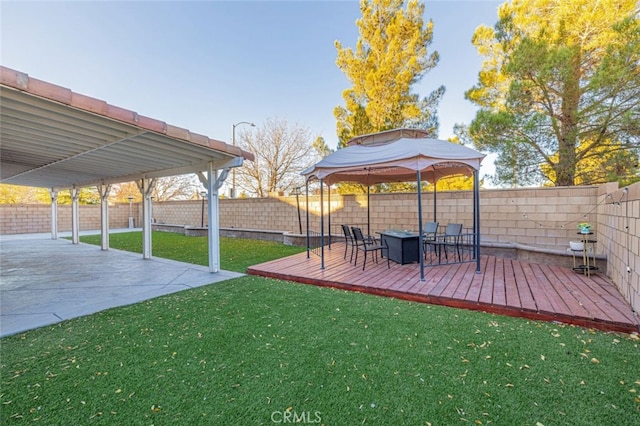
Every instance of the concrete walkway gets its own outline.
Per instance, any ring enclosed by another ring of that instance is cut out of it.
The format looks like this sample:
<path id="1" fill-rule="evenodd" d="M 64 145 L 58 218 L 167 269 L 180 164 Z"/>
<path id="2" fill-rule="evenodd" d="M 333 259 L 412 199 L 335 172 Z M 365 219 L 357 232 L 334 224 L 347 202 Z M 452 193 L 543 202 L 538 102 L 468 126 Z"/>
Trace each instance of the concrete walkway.
<path id="1" fill-rule="evenodd" d="M 0 338 L 9 335 L 79 317 L 114 307 L 127 305 L 183 290 L 242 276 L 243 274 L 226 271 L 211 274 L 207 267 L 158 258 L 143 260 L 142 255 L 113 249 L 102 251 L 99 246 L 84 244 L 73 245 L 68 239 L 52 240 L 50 234 L 0 235 Z"/>

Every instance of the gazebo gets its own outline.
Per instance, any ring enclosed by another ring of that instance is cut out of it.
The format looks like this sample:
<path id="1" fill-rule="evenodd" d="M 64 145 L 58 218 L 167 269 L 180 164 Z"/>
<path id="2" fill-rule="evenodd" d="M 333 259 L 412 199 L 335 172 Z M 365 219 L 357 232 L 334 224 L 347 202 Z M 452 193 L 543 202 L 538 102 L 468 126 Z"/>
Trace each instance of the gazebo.
<path id="1" fill-rule="evenodd" d="M 456 175 L 473 176 L 474 180 L 473 199 L 473 252 L 476 263 L 476 272 L 480 274 L 479 229 L 479 183 L 478 174 L 481 162 L 486 155 L 459 144 L 427 137 L 426 132 L 418 129 L 396 129 L 357 137 L 348 142 L 348 147 L 336 151 L 301 173 L 306 178 L 308 194 L 308 184 L 311 179 L 317 179 L 320 183 L 320 195 L 322 201 L 324 184 L 330 185 L 341 182 L 359 183 L 369 187 L 381 183 L 417 181 L 418 229 L 422 231 L 422 200 L 421 181 L 427 181 L 434 184 L 443 177 Z M 324 216 L 323 205 L 321 201 L 321 223 L 320 238 L 322 263 L 320 267 L 324 268 Z M 424 258 L 420 254 L 421 279 L 424 279 Z M 422 232 L 419 232 L 419 245 L 421 253 L 423 248 Z M 309 230 L 307 230 L 307 240 L 309 241 Z"/>

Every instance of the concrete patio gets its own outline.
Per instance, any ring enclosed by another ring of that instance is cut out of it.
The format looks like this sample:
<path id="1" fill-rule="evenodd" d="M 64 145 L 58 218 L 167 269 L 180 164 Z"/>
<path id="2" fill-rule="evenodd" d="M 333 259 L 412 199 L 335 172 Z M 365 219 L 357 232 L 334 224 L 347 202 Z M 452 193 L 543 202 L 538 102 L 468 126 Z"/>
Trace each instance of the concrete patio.
<path id="1" fill-rule="evenodd" d="M 83 244 L 74 245 L 67 239 L 52 240 L 50 234 L 31 234 L 27 235 L 0 235 L 0 338 L 9 335 L 97 312 L 114 307 L 128 305 L 164 295 L 242 276 L 238 273 L 226 271 L 211 274 L 207 267 L 158 258 L 144 260 L 140 254 L 111 249 L 104 251 L 98 246 Z"/>

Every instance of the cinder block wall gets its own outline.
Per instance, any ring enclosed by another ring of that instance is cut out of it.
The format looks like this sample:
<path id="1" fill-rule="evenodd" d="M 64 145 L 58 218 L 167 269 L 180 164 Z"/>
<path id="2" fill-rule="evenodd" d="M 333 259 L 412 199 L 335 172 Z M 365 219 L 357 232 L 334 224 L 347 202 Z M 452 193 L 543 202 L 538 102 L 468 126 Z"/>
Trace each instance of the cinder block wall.
<path id="1" fill-rule="evenodd" d="M 607 273 L 625 298 L 629 302 L 636 312 L 640 312 L 640 183 L 619 190 L 616 184 L 608 184 L 601 187 L 598 194 L 598 216 L 599 220 L 597 236 L 598 246 L 607 254 Z"/>
<path id="2" fill-rule="evenodd" d="M 203 204 L 201 200 L 189 200 L 185 201 L 181 201 L 161 202 L 153 203 L 152 208 L 152 218 L 158 223 L 172 224 L 177 225 L 200 226 L 202 218 L 202 208 Z M 204 206 L 204 226 L 208 226 L 207 205 L 205 201 Z M 142 213 L 142 207 L 140 206 L 140 216 Z"/>
<path id="3" fill-rule="evenodd" d="M 598 214 L 598 187 L 569 187 L 522 190 L 508 190 L 494 189 L 481 191 L 481 231 L 483 243 L 513 243 L 553 249 L 566 248 L 569 240 L 578 238 L 576 223 L 586 220 L 594 224 L 597 232 Z M 274 230 L 297 232 L 299 228 L 295 196 L 282 196 L 262 199 L 220 200 L 220 226 L 225 227 Z M 392 229 L 418 230 L 418 211 L 416 193 L 397 193 L 393 194 L 370 194 L 371 232 Z M 363 226 L 367 225 L 367 195 L 349 195 L 343 196 L 332 194 L 329 198 L 325 192 L 323 200 L 325 214 L 331 210 L 331 232 L 340 236 L 340 223 Z M 437 219 L 443 227 L 450 222 L 463 223 L 465 227 L 473 227 L 473 195 L 471 191 L 438 192 L 435 208 Z M 320 230 L 320 196 L 311 196 L 309 200 L 310 228 L 316 231 Z M 423 221 L 434 220 L 434 193 L 427 193 L 422 196 Z M 174 203 L 162 203 L 168 206 L 161 215 L 158 208 L 154 207 L 154 216 L 158 222 L 172 223 L 176 213 L 169 213 L 174 208 L 167 205 Z M 304 195 L 300 200 L 302 228 L 306 229 L 306 203 Z M 196 224 L 200 218 L 198 210 L 197 218 L 192 216 L 190 224 Z M 325 230 L 330 225 L 325 217 Z"/>
<path id="4" fill-rule="evenodd" d="M 0 234 L 43 233 L 51 232 L 51 205 L 30 204 L 28 205 L 0 205 Z M 82 205 L 79 209 L 80 230 L 91 230 L 100 229 L 101 220 L 100 205 Z M 110 228 L 124 228 L 128 227 L 129 204 L 118 204 L 109 205 L 109 218 Z M 58 205 L 58 231 L 71 231 L 71 205 Z M 132 204 L 132 210 L 138 224 L 138 205 Z"/>
<path id="5" fill-rule="evenodd" d="M 517 190 L 499 189 L 482 190 L 480 200 L 482 241 L 486 243 L 513 243 L 553 249 L 564 248 L 570 239 L 577 239 L 576 222 L 585 221 L 593 223 L 597 232 L 603 220 L 598 217 L 603 214 L 598 208 L 602 188 L 594 187 L 567 187 L 561 188 L 522 189 Z M 296 196 L 276 196 L 268 198 L 220 199 L 220 227 L 299 232 L 298 207 Z M 370 194 L 371 233 L 388 229 L 418 230 L 416 193 L 398 193 L 394 194 Z M 51 211 L 49 205 L 0 205 L 0 234 L 39 232 L 49 232 Z M 323 199 L 325 215 L 331 210 L 331 232 L 340 235 L 340 224 L 345 223 L 365 227 L 367 223 L 367 195 L 330 195 L 325 194 Z M 157 223 L 197 226 L 208 225 L 207 207 L 205 202 L 203 219 L 202 200 L 154 202 L 152 216 Z M 438 192 L 435 205 L 436 217 L 443 227 L 450 222 L 463 223 L 465 227 L 471 227 L 473 222 L 473 203 L 471 191 Z M 80 206 L 80 227 L 84 230 L 100 228 L 100 206 Z M 128 226 L 129 204 L 110 205 L 110 228 L 124 228 Z M 309 196 L 309 227 L 317 232 L 320 228 L 320 196 Z M 60 205 L 58 209 L 58 230 L 67 232 L 71 227 L 71 205 Z M 434 219 L 434 193 L 425 193 L 422 198 L 423 221 Z M 306 197 L 302 195 L 299 199 L 301 226 L 305 233 L 307 218 Z M 134 203 L 132 207 L 137 226 L 140 222 L 142 211 L 140 203 Z M 325 218 L 325 230 L 329 227 L 328 218 Z"/>

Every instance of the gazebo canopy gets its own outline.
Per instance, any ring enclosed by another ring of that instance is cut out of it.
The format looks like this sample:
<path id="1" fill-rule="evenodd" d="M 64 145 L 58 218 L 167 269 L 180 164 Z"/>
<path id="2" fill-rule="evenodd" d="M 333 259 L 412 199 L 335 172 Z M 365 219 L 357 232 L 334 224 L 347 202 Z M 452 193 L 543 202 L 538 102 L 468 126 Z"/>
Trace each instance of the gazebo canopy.
<path id="1" fill-rule="evenodd" d="M 339 182 L 352 182 L 370 185 L 386 182 L 402 182 L 415 180 L 417 171 L 421 171 L 421 178 L 432 183 L 445 176 L 458 175 L 471 176 L 474 170 L 478 170 L 485 155 L 465 146 L 438 139 L 403 137 L 387 144 L 365 145 L 353 145 L 336 151 L 302 173 L 306 178 L 315 177 L 330 185 Z"/>

